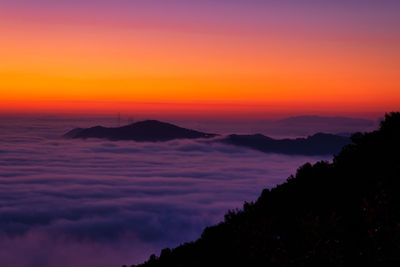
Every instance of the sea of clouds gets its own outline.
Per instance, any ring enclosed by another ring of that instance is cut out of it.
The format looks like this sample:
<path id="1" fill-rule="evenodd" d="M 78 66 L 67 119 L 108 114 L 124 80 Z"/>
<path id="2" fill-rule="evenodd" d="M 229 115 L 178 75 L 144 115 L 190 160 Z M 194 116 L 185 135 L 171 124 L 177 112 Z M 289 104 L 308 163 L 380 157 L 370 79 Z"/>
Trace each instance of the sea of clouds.
<path id="1" fill-rule="evenodd" d="M 87 120 L 31 119 L 9 119 L 1 118 L 0 126 L 0 265 L 5 267 L 12 266 L 29 267 L 112 266 L 139 263 L 145 260 L 153 253 L 158 254 L 163 247 L 174 247 L 184 242 L 197 239 L 205 227 L 223 220 L 223 215 L 230 209 L 240 208 L 244 201 L 256 200 L 263 188 L 271 187 L 282 182 L 302 164 L 330 158 L 267 154 L 252 150 L 223 144 L 209 140 L 183 140 L 160 143 L 139 143 L 131 141 L 116 142 L 101 140 L 67 140 L 60 137 L 66 131 L 79 126 L 92 126 L 93 122 Z"/>

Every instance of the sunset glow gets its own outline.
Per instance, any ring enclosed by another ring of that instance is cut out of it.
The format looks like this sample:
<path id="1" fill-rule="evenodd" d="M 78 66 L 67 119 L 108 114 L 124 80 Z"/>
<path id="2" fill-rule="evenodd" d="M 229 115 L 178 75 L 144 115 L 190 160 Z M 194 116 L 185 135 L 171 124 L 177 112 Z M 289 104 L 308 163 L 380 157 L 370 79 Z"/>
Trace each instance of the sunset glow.
<path id="1" fill-rule="evenodd" d="M 242 1 L 198 1 L 95 1 L 78 1 L 58 2 L 40 0 L 36 1 L 3 1 L 0 5 L 0 30 L 1 34 L 0 59 L 0 108 L 2 112 L 120 112 L 213 112 L 217 114 L 231 114 L 243 112 L 345 112 L 349 113 L 382 112 L 398 108 L 400 101 L 400 33 L 399 4 L 395 1 L 366 1 L 363 6 L 355 5 L 356 1 L 336 1 L 323 5 L 312 0 L 298 7 L 295 1 L 285 1 L 275 4 L 271 1 L 254 1 L 253 5 L 243 5 Z"/>

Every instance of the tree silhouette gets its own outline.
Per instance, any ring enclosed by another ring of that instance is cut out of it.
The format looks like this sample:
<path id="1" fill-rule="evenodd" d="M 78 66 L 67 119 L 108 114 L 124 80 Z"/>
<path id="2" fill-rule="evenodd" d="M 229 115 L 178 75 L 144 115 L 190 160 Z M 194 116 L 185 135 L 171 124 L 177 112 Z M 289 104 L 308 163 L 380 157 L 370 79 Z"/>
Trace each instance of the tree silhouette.
<path id="1" fill-rule="evenodd" d="M 353 144 L 348 145 L 334 158 L 332 163 L 322 161 L 312 165 L 308 163 L 299 168 L 295 176 L 290 176 L 286 182 L 270 190 L 265 188 L 256 202 L 245 203 L 242 210 L 228 211 L 222 223 L 206 228 L 198 240 L 191 243 L 186 243 L 173 249 L 164 249 L 158 259 L 154 254 L 142 266 L 219 266 L 400 266 L 400 113 L 385 114 L 379 130 L 369 133 L 357 133 L 352 136 Z"/>

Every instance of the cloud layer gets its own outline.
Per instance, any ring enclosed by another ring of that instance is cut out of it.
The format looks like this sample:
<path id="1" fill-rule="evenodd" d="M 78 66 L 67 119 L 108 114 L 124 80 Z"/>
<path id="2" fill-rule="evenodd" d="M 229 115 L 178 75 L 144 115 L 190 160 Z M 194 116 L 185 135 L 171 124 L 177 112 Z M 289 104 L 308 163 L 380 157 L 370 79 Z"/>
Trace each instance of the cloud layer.
<path id="1" fill-rule="evenodd" d="M 220 221 L 227 210 L 240 207 L 244 201 L 255 200 L 263 188 L 272 186 L 283 181 L 303 163 L 321 159 L 316 158 L 267 154 L 242 148 L 202 140 L 176 141 L 161 143 L 114 142 L 98 140 L 65 140 L 58 138 L 69 126 L 69 121 L 42 121 L 1 122 L 0 161 L 0 260 L 1 266 L 41 267 L 54 266 L 119 266 L 143 261 L 152 253 L 158 253 L 161 248 L 196 239 L 204 227 Z"/>

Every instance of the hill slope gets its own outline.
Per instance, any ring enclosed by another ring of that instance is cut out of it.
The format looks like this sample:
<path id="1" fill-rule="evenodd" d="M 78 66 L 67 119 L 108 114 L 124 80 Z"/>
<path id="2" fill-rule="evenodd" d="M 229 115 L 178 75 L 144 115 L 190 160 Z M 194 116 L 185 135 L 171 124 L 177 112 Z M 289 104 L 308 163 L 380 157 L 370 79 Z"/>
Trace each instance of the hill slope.
<path id="1" fill-rule="evenodd" d="M 77 128 L 70 131 L 63 136 L 67 138 L 102 138 L 112 140 L 123 140 L 146 141 L 154 142 L 157 141 L 167 141 L 175 139 L 183 139 L 206 138 L 214 137 L 217 135 L 213 134 L 205 133 L 183 128 L 167 123 L 154 120 L 147 120 L 120 127 L 114 128 L 110 128 L 99 126 L 88 128 Z"/>
<path id="2" fill-rule="evenodd" d="M 225 221 L 215 226 L 206 228 L 200 238 L 194 242 L 184 244 L 174 249 L 164 249 L 159 258 L 153 255 L 142 267 L 156 266 L 289 266 L 400 266 L 400 113 L 391 113 L 386 116 L 379 130 L 371 133 L 352 135 L 353 144 L 347 146 L 334 158 L 333 163 L 319 162 L 313 165 L 306 164 L 299 168 L 295 176 L 289 177 L 285 183 L 271 190 L 265 189 L 255 203 L 245 203 L 242 210 L 228 212 L 225 216 Z"/>

